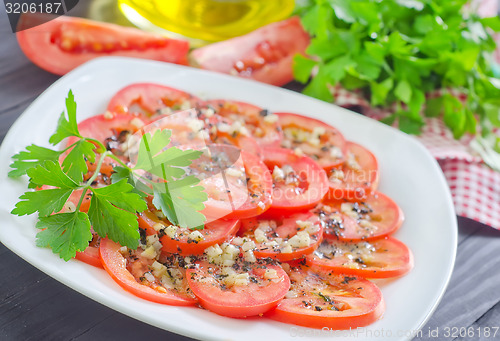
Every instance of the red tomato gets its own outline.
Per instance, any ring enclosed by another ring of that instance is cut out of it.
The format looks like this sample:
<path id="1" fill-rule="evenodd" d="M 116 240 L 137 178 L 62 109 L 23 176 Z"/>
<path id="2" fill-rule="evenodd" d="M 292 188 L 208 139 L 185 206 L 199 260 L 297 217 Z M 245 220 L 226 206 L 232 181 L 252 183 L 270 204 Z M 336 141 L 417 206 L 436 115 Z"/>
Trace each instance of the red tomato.
<path id="1" fill-rule="evenodd" d="M 325 240 L 314 253 L 306 257 L 308 264 L 314 265 L 340 273 L 372 278 L 384 278 L 400 276 L 406 274 L 413 266 L 413 258 L 410 250 L 405 244 L 391 237 L 384 238 L 373 241 L 366 241 L 355 243 L 341 241 Z"/>
<path id="2" fill-rule="evenodd" d="M 93 238 L 89 245 L 85 250 L 81 252 L 77 252 L 75 258 L 86 263 L 94 266 L 99 268 L 103 268 L 101 260 L 99 253 L 99 247 L 101 238 L 97 234 L 93 234 Z"/>
<path id="3" fill-rule="evenodd" d="M 274 185 L 272 199 L 272 204 L 268 213 L 276 216 L 280 216 L 294 212 L 306 210 L 315 206 L 325 195 L 328 191 L 328 180 L 325 171 L 313 160 L 306 156 L 298 156 L 291 150 L 280 148 L 264 148 L 264 162 L 273 175 L 273 181 Z"/>
<path id="4" fill-rule="evenodd" d="M 206 102 L 207 107 L 214 109 L 217 114 L 229 119 L 234 122 L 240 122 L 248 130 L 261 146 L 275 146 L 280 143 L 282 136 L 282 132 L 278 122 L 277 117 L 273 116 L 270 112 L 254 105 L 238 101 L 218 100 L 211 100 Z"/>
<path id="5" fill-rule="evenodd" d="M 146 279 L 142 279 L 147 272 L 151 273 L 151 266 L 154 260 L 146 259 L 138 253 L 132 253 L 126 257 L 120 252 L 121 246 L 110 240 L 105 238 L 101 240 L 100 248 L 99 248 L 103 266 L 110 276 L 121 286 L 126 290 L 139 297 L 154 302 L 171 305 L 193 305 L 197 302 L 188 292 L 185 278 L 178 289 L 169 289 L 156 283 L 156 279 L 152 282 Z"/>
<path id="6" fill-rule="evenodd" d="M 205 262 L 199 262 L 195 269 L 188 269 L 186 275 L 190 288 L 197 297 L 201 305 L 205 308 L 220 315 L 239 318 L 258 315 L 263 313 L 276 306 L 281 299 L 285 296 L 290 286 L 290 282 L 288 276 L 279 266 L 255 263 L 246 267 L 251 267 L 248 272 L 250 281 L 245 285 L 235 285 L 228 287 L 221 278 L 227 277 L 221 272 L 221 267 Z M 266 270 L 276 270 L 276 278 L 266 278 Z"/>
<path id="7" fill-rule="evenodd" d="M 158 231 L 163 248 L 162 250 L 166 252 L 179 254 L 185 256 L 203 254 L 204 250 L 210 246 L 223 242 L 236 234 L 240 226 L 240 220 L 218 220 L 205 225 L 204 229 L 198 231 L 203 235 L 203 239 L 199 241 L 190 239 L 189 234 L 194 231 L 186 228 L 177 228 L 174 238 L 165 233 L 164 227 Z M 156 215 L 150 212 L 143 212 L 139 217 L 139 226 L 148 231 L 148 234 L 156 230 L 154 226 L 160 222 L 164 226 L 172 225 L 166 220 L 157 218 Z"/>
<path id="8" fill-rule="evenodd" d="M 328 194 L 328 198 L 333 199 L 338 199 L 359 200 L 364 198 L 377 189 L 379 178 L 378 162 L 374 155 L 364 147 L 352 142 L 347 142 L 346 160 L 343 165 L 341 170 L 333 169 L 329 172 L 330 190 Z"/>
<path id="9" fill-rule="evenodd" d="M 252 218 L 241 221 L 242 226 L 239 235 L 245 239 L 250 239 L 257 245 L 253 252 L 256 257 L 263 258 L 269 257 L 282 261 L 288 261 L 301 258 L 303 256 L 311 253 L 319 246 L 322 240 L 323 232 L 320 222 L 317 216 L 311 213 L 307 212 L 292 215 L 282 220 L 275 219 L 271 220 L 263 218 Z"/>
<path id="10" fill-rule="evenodd" d="M 404 220 L 404 214 L 397 204 L 387 196 L 379 192 L 376 192 L 361 201 L 349 202 L 346 200 L 325 201 L 317 207 L 314 211 L 319 216 L 324 228 L 324 237 L 328 239 L 338 239 L 346 241 L 353 241 L 370 240 L 386 236 L 395 232 L 402 224 Z"/>
<path id="11" fill-rule="evenodd" d="M 305 154 L 317 162 L 321 167 L 327 171 L 332 168 L 341 166 L 344 161 L 345 148 L 346 142 L 342 134 L 335 128 L 321 121 L 300 115 L 289 113 L 276 113 L 279 118 L 279 123 L 283 131 L 283 139 L 281 143 L 281 147 L 292 149 L 299 148 Z"/>
<path id="12" fill-rule="evenodd" d="M 337 274 L 333 272 L 316 268 L 312 268 L 293 264 L 288 272 L 291 282 L 291 286 L 286 298 L 281 301 L 275 309 L 265 315 L 274 320 L 312 328 L 351 329 L 368 325 L 379 319 L 385 310 L 385 306 L 380 288 L 367 280 Z"/>
<path id="13" fill-rule="evenodd" d="M 248 198 L 244 204 L 228 215 L 224 218 L 234 218 L 243 219 L 253 217 L 265 212 L 270 206 L 272 202 L 272 177 L 266 165 L 256 156 L 242 150 L 241 153 L 245 169 L 248 192 Z"/>
<path id="14" fill-rule="evenodd" d="M 111 112 L 135 114 L 149 117 L 166 108 L 169 108 L 173 110 L 186 109 L 197 107 L 201 105 L 202 100 L 186 92 L 159 84 L 147 83 L 134 83 L 119 90 L 112 98 L 108 104 L 107 110 Z"/>
<path id="15" fill-rule="evenodd" d="M 146 32 L 133 28 L 124 27 L 117 25 L 93 21 L 85 19 L 65 16 L 61 16 L 38 26 L 18 32 L 17 37 L 20 47 L 29 59 L 40 67 L 48 71 L 59 75 L 63 75 L 83 63 L 100 56 L 123 56 L 141 58 L 176 63 L 186 64 L 186 58 L 190 45 L 185 41 L 166 38 L 160 35 Z M 36 20 L 36 16 L 23 15 L 20 21 L 22 26 L 24 21 L 28 26 L 30 21 Z"/>
<path id="16" fill-rule="evenodd" d="M 293 80 L 292 64 L 294 55 L 298 53 L 304 54 L 309 44 L 309 36 L 302 28 L 299 17 L 294 17 L 280 22 L 270 24 L 243 36 L 231 39 L 196 49 L 191 54 L 191 58 L 196 65 L 204 69 L 240 76 L 279 86 L 283 85 Z"/>

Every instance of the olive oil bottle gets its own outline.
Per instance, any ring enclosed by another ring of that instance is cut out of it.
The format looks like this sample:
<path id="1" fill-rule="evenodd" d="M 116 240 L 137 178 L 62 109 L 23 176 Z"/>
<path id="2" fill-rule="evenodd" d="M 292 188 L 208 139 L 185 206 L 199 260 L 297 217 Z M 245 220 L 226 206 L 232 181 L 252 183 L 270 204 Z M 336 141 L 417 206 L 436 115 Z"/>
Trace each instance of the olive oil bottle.
<path id="1" fill-rule="evenodd" d="M 191 39 L 195 46 L 227 39 L 247 33 L 269 23 L 284 19 L 292 13 L 294 6 L 294 0 L 118 0 L 119 8 L 132 23 L 144 29 L 158 31 L 162 29 L 168 31 L 171 36 L 181 36 Z"/>

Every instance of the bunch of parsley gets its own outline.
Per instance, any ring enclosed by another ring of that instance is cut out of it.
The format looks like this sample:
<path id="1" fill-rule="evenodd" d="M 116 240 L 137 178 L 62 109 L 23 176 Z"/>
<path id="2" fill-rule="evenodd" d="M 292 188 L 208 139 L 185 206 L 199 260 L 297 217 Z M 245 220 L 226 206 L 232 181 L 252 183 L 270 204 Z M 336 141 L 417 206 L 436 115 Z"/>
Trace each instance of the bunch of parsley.
<path id="1" fill-rule="evenodd" d="M 20 216 L 38 213 L 38 221 L 36 227 L 41 230 L 37 235 L 37 245 L 41 247 L 49 247 L 64 260 L 74 257 L 77 251 L 84 251 L 92 239 L 91 227 L 99 236 L 108 238 L 132 249 L 138 248 L 140 235 L 138 229 L 137 213 L 147 210 L 146 195 L 154 195 L 153 203 L 172 223 L 182 227 L 193 228 L 201 228 L 206 219 L 200 212 L 204 207 L 207 196 L 197 178 L 191 175 L 186 177 L 184 168 L 201 156 L 202 152 L 193 150 L 182 150 L 175 147 L 165 148 L 170 142 L 171 130 L 158 130 L 153 133 L 145 133 L 140 140 L 137 162 L 132 168 L 114 155 L 98 140 L 80 135 L 76 119 L 76 104 L 71 90 L 66 100 L 66 112 L 61 113 L 56 131 L 48 141 L 55 146 L 68 137 L 78 137 L 76 141 L 62 150 L 58 150 L 35 145 L 28 146 L 26 150 L 14 155 L 9 176 L 15 178 L 27 175 L 29 179 L 29 188 L 38 190 L 28 191 L 21 196 L 12 213 Z M 120 166 L 114 168 L 112 176 L 112 184 L 95 188 L 91 185 L 99 174 L 104 161 L 108 157 L 113 158 Z M 73 193 L 81 193 L 74 212 L 60 212 Z M 88 171 L 87 162 L 97 162 L 96 172 L 85 182 L 84 176 Z M 91 199 L 88 213 L 79 210 L 84 198 L 90 191 Z M 150 176 L 145 176 L 144 170 Z"/>
<path id="2" fill-rule="evenodd" d="M 338 84 L 349 90 L 359 89 L 373 106 L 389 106 L 395 103 L 397 110 L 382 120 L 388 124 L 397 123 L 400 129 L 410 134 L 418 134 L 424 124 L 423 115 L 430 117 L 441 117 L 457 139 L 466 133 L 474 134 L 481 131 L 473 145 L 489 165 L 500 171 L 500 137 L 494 134 L 495 128 L 500 128 L 500 81 L 494 77 L 492 54 L 496 46 L 489 30 L 500 31 L 499 17 L 479 18 L 471 8 L 465 9 L 467 0 L 451 0 L 447 1 L 423 0 L 305 0 L 297 9 L 305 28 L 312 36 L 311 43 L 306 52 L 310 57 L 296 56 L 294 62 L 294 75 L 297 80 L 308 85 L 304 89 L 305 94 L 327 101 L 333 100 L 329 87 Z M 464 104 L 451 94 L 449 89 L 457 89 L 468 96 Z M 443 93 L 438 97 L 426 100 L 426 94 L 440 88 Z"/>

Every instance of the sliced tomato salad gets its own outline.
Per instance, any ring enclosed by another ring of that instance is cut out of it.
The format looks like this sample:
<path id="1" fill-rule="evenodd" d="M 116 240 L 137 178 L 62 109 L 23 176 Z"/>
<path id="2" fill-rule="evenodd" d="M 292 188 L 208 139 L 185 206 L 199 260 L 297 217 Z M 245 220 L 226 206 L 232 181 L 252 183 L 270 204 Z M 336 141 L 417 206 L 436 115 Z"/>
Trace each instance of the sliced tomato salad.
<path id="1" fill-rule="evenodd" d="M 147 253 L 140 248 L 136 250 L 130 250 L 106 238 L 101 240 L 99 250 L 101 259 L 104 268 L 116 282 L 126 290 L 137 296 L 147 300 L 159 303 L 171 305 L 192 305 L 196 304 L 196 300 L 192 294 L 187 284 L 185 276 L 185 272 L 179 265 L 174 256 L 168 256 L 164 259 L 154 260 L 158 257 L 156 253 Z"/>
<path id="2" fill-rule="evenodd" d="M 410 248 L 391 236 L 402 226 L 404 215 L 398 205 L 386 195 L 376 191 L 379 177 L 378 161 L 369 150 L 353 142 L 346 141 L 340 131 L 323 122 L 292 113 L 273 113 L 248 103 L 226 100 L 202 100 L 186 92 L 158 84 L 136 83 L 121 89 L 111 100 L 105 113 L 82 121 L 78 126 L 82 136 L 96 139 L 117 157 L 132 168 L 137 161 L 137 143 L 143 134 L 167 128 L 171 133 L 157 149 L 174 147 L 202 151 L 188 166 L 181 162 L 181 176 L 197 178 L 207 199 L 198 210 L 206 219 L 202 226 L 192 229 L 178 226 L 167 219 L 165 214 L 153 204 L 153 195 L 145 194 L 148 210 L 137 212 L 140 238 L 138 249 L 132 250 L 95 234 L 87 249 L 77 253 L 76 258 L 95 266 L 102 266 L 119 285 L 136 296 L 158 303 L 170 305 L 197 305 L 223 316 L 242 318 L 260 316 L 291 324 L 314 328 L 348 329 L 366 326 L 382 317 L 385 306 L 380 288 L 365 278 L 385 278 L 402 276 L 413 268 L 413 257 Z M 104 161 L 92 187 L 109 185 L 115 168 L 120 162 L 108 157 Z M 82 190 L 69 194 L 64 210 L 76 210 Z M 169 182 L 142 170 L 133 170 L 153 182 L 160 181 L 168 187 Z M 82 179 L 87 182 L 97 170 L 96 162 L 86 161 L 89 169 Z M 79 210 L 87 212 L 92 196 L 87 192 Z M 76 142 L 78 138 L 69 138 L 66 147 Z M 60 158 L 61 164 L 69 151 Z"/>
<path id="3" fill-rule="evenodd" d="M 205 262 L 199 262 L 194 269 L 187 270 L 187 279 L 190 287 L 198 299 L 202 307 L 223 316 L 240 318 L 259 315 L 275 307 L 283 298 L 290 288 L 290 281 L 287 274 L 279 266 L 260 261 L 253 263 L 242 263 L 232 267 L 223 267 Z"/>
<path id="4" fill-rule="evenodd" d="M 63 15 L 39 25 L 38 13 L 35 15 L 23 14 L 20 19 L 19 26 L 24 27 L 38 26 L 19 31 L 17 37 L 19 45 L 27 57 L 34 63 L 45 70 L 59 75 L 63 75 L 78 66 L 92 59 L 103 56 L 122 56 L 140 58 L 183 64 L 187 62 L 186 58 L 189 48 L 188 42 L 174 39 L 170 39 L 158 34 L 148 33 L 138 29 Z"/>
<path id="5" fill-rule="evenodd" d="M 359 200 L 364 198 L 377 189 L 379 178 L 378 161 L 370 151 L 358 144 L 351 142 L 347 142 L 346 147 L 347 148 L 344 162 L 341 169 L 331 169 L 328 175 L 330 186 L 330 190 L 327 196 L 331 199 L 338 199 Z"/>
<path id="6" fill-rule="evenodd" d="M 313 207 L 320 202 L 328 191 L 328 180 L 325 171 L 312 159 L 304 155 L 298 155 L 290 150 L 282 148 L 264 148 L 264 162 L 271 172 L 273 179 L 273 188 L 272 203 L 268 213 L 279 216 L 290 213 L 303 211 Z"/>
<path id="7" fill-rule="evenodd" d="M 348 329 L 366 326 L 381 318 L 385 310 L 385 304 L 380 289 L 373 283 L 364 279 L 342 275 L 329 270 L 318 268 L 313 268 L 295 263 L 289 266 L 288 274 L 291 281 L 291 287 L 285 298 L 278 304 L 277 308 L 270 311 L 266 316 L 274 320 L 312 328 Z"/>
<path id="8" fill-rule="evenodd" d="M 309 117 L 291 113 L 276 113 L 279 118 L 279 123 L 283 132 L 283 138 L 281 144 L 282 147 L 299 151 L 315 160 L 321 167 L 327 171 L 333 168 L 336 168 L 342 165 L 345 159 L 346 145 L 345 137 L 335 128 L 321 121 L 313 119 Z"/>
<path id="9" fill-rule="evenodd" d="M 387 196 L 379 192 L 375 192 L 363 200 L 354 201 L 342 200 L 325 201 L 318 205 L 313 211 L 319 216 L 324 228 L 324 236 L 328 239 L 337 239 L 347 241 L 356 241 L 376 239 L 393 233 L 400 228 L 404 220 L 404 214 L 397 204 Z"/>
<path id="10" fill-rule="evenodd" d="M 282 140 L 282 133 L 281 128 L 278 123 L 278 117 L 266 110 L 251 104 L 237 101 L 219 100 L 211 100 L 206 102 L 206 106 L 214 110 L 219 115 L 229 119 L 237 126 L 231 130 L 236 131 L 241 127 L 250 132 L 257 142 L 263 146 L 275 146 Z"/>
<path id="11" fill-rule="evenodd" d="M 215 244 L 221 243 L 235 235 L 240 226 L 240 221 L 235 219 L 231 220 L 219 220 L 206 224 L 202 230 L 192 230 L 172 225 L 166 218 L 160 219 L 157 215 L 152 212 L 147 211 L 139 214 L 139 226 L 148 231 L 148 235 L 158 233 L 160 243 L 164 252 L 186 256 L 203 254 L 205 249 Z"/>
<path id="12" fill-rule="evenodd" d="M 406 245 L 394 238 L 390 237 L 385 238 L 372 241 L 365 241 L 356 243 L 330 240 L 325 240 L 314 253 L 307 256 L 307 260 L 308 264 L 320 267 L 340 273 L 372 278 L 384 278 L 400 276 L 406 274 L 413 266 L 413 258 L 411 252 Z"/>
<path id="13" fill-rule="evenodd" d="M 288 261 L 301 258 L 302 256 L 312 253 L 319 245 L 323 236 L 323 230 L 317 216 L 311 213 L 299 213 L 280 220 L 276 219 L 254 218 L 243 220 L 239 235 L 245 245 L 245 249 L 251 249 L 256 257 L 261 258 L 267 257 L 277 259 L 281 261 Z"/>
<path id="14" fill-rule="evenodd" d="M 203 101 L 195 96 L 181 90 L 162 85 L 150 83 L 134 83 L 119 90 L 112 98 L 108 104 L 107 110 L 114 113 L 139 115 L 146 118 L 160 114 L 169 114 L 177 110 L 184 110 L 200 107 Z"/>

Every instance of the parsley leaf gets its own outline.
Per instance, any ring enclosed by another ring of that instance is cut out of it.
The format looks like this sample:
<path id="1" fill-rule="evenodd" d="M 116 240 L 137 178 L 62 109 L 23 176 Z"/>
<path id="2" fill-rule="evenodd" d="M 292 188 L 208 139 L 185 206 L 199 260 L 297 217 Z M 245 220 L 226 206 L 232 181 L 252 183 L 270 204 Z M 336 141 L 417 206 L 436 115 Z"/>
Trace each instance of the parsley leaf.
<path id="1" fill-rule="evenodd" d="M 22 151 L 12 157 L 15 161 L 9 166 L 14 169 L 9 172 L 9 177 L 19 177 L 26 174 L 27 170 L 36 166 L 46 161 L 57 161 L 59 157 L 62 152 L 39 146 L 33 144 L 27 147 L 26 146 L 26 151 Z"/>
<path id="2" fill-rule="evenodd" d="M 199 212 L 205 208 L 204 202 L 208 199 L 207 193 L 203 192 L 203 187 L 198 185 L 200 180 L 193 176 L 189 176 L 182 179 L 155 185 L 155 193 L 153 203 L 157 209 L 161 210 L 171 222 L 181 227 L 192 228 L 197 228 L 203 225 L 206 220 L 205 216 Z"/>
<path id="3" fill-rule="evenodd" d="M 72 179 L 68 175 L 63 172 L 61 165 L 57 162 L 51 161 L 46 161 L 43 165 L 39 165 L 33 168 L 27 169 L 27 174 L 30 178 L 30 180 L 33 184 L 53 186 L 65 189 L 75 189 L 80 186 Z"/>
<path id="4" fill-rule="evenodd" d="M 38 232 L 36 244 L 40 247 L 50 247 L 54 253 L 59 255 L 62 259 L 66 260 L 75 257 L 77 251 L 83 251 L 89 244 L 92 239 L 91 226 L 87 214 L 82 212 L 73 212 L 71 213 L 61 213 L 45 217 L 41 217 L 36 225 L 37 228 L 45 230 Z"/>
<path id="5" fill-rule="evenodd" d="M 124 179 L 118 182 L 102 188 L 92 189 L 93 193 L 88 213 L 90 220 L 95 231 L 102 237 L 108 236 L 110 239 L 130 248 L 134 249 L 138 247 L 138 241 L 139 237 L 137 217 L 135 213 L 144 211 L 147 207 L 146 202 L 137 194 L 132 192 L 133 187 Z"/>
<path id="6" fill-rule="evenodd" d="M 94 144 L 84 139 L 81 139 L 76 142 L 74 146 L 68 154 L 63 160 L 62 165 L 63 169 L 66 174 L 77 182 L 81 182 L 83 179 L 83 174 L 87 173 L 88 168 L 86 160 L 90 162 L 95 162 L 96 155 L 94 149 L 96 148 Z"/>
<path id="7" fill-rule="evenodd" d="M 81 136 L 78 130 L 76 118 L 76 103 L 72 91 L 70 90 L 66 99 L 66 103 L 67 119 L 65 113 L 66 112 L 62 112 L 59 119 L 57 128 L 55 133 L 49 138 L 49 142 L 54 145 L 58 144 L 64 139 L 71 136 L 81 137 Z"/>
<path id="8" fill-rule="evenodd" d="M 424 123 L 422 115 L 441 118 L 457 139 L 466 133 L 476 134 L 480 130 L 481 135 L 493 140 L 495 128 L 500 128 L 500 85 L 498 67 L 492 64 L 491 53 L 497 48 L 491 33 L 500 31 L 500 21 L 499 17 L 482 18 L 463 7 L 468 0 L 446 1 L 397 0 L 393 1 L 365 0 L 308 0 L 302 1 L 295 12 L 301 16 L 303 25 L 312 37 L 307 53 L 311 57 L 298 56 L 294 58 L 293 74 L 297 81 L 307 84 L 303 90 L 305 94 L 327 101 L 333 101 L 330 89 L 338 84 L 349 90 L 358 90 L 372 105 L 390 108 L 394 104 L 401 109 L 382 121 L 391 124 L 397 121 L 401 130 L 414 134 L 419 134 Z M 465 103 L 457 103 L 446 94 L 432 99 L 426 99 L 426 95 L 436 89 L 456 88 L 467 96 Z M 485 161 L 495 169 L 495 165 L 489 153 Z M 498 152 L 493 148 L 489 148 L 489 152 Z"/>

